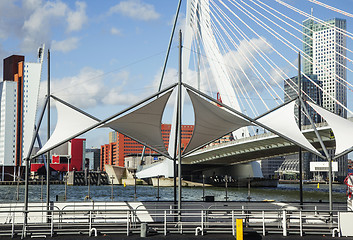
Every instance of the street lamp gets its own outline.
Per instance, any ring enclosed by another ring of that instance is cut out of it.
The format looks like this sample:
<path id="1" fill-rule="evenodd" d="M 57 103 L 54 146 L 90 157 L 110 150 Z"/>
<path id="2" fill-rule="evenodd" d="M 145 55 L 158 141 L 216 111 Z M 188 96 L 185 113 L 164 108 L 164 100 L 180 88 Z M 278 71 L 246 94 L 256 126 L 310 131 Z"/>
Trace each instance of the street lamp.
<path id="1" fill-rule="evenodd" d="M 111 181 L 111 199 L 113 202 L 114 198 L 113 192 L 114 192 L 113 188 L 113 184 L 114 176 L 112 176 L 110 177 Z"/>
<path id="2" fill-rule="evenodd" d="M 134 180 L 134 200 L 135 202 L 137 197 L 136 184 L 136 169 L 134 169 L 134 174 L 133 172 Z"/>

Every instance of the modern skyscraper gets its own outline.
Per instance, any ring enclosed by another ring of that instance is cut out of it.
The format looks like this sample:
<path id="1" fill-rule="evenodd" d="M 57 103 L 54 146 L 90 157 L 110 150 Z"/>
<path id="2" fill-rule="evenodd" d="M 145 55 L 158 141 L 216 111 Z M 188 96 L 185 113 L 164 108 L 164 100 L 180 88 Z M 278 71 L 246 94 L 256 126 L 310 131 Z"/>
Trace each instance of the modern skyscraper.
<path id="1" fill-rule="evenodd" d="M 321 106 L 322 104 L 322 95 L 321 90 L 316 86 L 321 86 L 321 82 L 317 80 L 317 75 L 305 75 L 307 76 L 301 75 L 301 81 L 302 91 L 305 93 L 301 96 L 306 100 L 309 100 Z M 298 96 L 298 77 L 297 76 L 287 79 L 284 83 L 284 100 L 285 102 Z M 321 122 L 321 117 L 306 104 L 308 110 L 310 115 L 315 123 Z M 306 115 L 302 111 L 302 115 L 301 117 L 302 121 L 301 125 L 310 125 L 310 122 Z M 298 117 L 298 108 L 295 108 L 295 116 Z"/>
<path id="2" fill-rule="evenodd" d="M 304 55 L 309 59 L 303 59 L 303 70 L 305 74 L 313 74 L 317 75 L 317 79 L 322 83 L 323 92 L 322 97 L 323 97 L 322 106 L 328 110 L 333 112 L 343 117 L 347 117 L 347 114 L 346 110 L 336 103 L 334 99 L 340 102 L 345 106 L 347 106 L 347 98 L 346 85 L 345 81 L 347 80 L 346 63 L 346 38 L 344 34 L 346 30 L 346 20 L 335 18 L 321 23 L 316 22 L 312 19 L 308 19 L 303 22 L 303 39 L 304 43 L 303 48 Z"/>
<path id="3" fill-rule="evenodd" d="M 24 56 L 14 55 L 4 59 L 3 82 L 0 83 L 1 111 L 0 118 L 0 166 L 2 170 L 1 179 L 5 181 L 5 172 L 15 176 L 16 171 L 19 171 L 20 167 L 24 164 L 23 159 L 27 156 L 33 135 L 37 106 L 42 65 L 43 62 L 42 49 L 40 49 L 37 63 L 29 63 L 24 61 Z"/>
<path id="4" fill-rule="evenodd" d="M 337 104 L 336 100 L 344 106 L 347 106 L 347 97 L 346 82 L 347 78 L 346 61 L 346 37 L 344 34 L 346 31 L 346 20 L 336 18 L 325 21 L 317 22 L 311 18 L 309 18 L 303 22 L 303 39 L 304 43 L 303 48 L 304 56 L 308 57 L 303 59 L 303 70 L 305 74 L 315 74 L 321 83 L 323 89 L 322 96 L 322 107 L 345 118 L 347 117 L 347 111 L 341 106 Z M 347 174 L 347 156 L 344 156 L 338 159 L 339 169 L 338 175 L 342 180 Z M 334 155 L 334 150 L 329 150 L 330 155 Z"/>

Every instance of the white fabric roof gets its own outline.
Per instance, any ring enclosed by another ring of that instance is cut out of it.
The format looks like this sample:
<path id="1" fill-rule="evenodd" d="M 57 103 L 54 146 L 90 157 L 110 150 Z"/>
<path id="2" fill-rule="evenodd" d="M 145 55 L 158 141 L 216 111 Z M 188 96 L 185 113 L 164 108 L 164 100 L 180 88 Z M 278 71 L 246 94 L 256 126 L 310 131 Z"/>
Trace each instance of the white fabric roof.
<path id="1" fill-rule="evenodd" d="M 168 152 L 165 147 L 162 137 L 161 130 L 161 121 L 165 106 L 172 92 L 170 91 L 155 100 L 136 110 L 120 118 L 111 121 L 107 123 L 102 125 L 101 127 L 108 127 L 113 129 L 147 146 L 155 149 L 168 156 L 169 156 Z"/>
<path id="2" fill-rule="evenodd" d="M 229 133 L 242 127 L 252 125 L 250 122 L 205 100 L 189 90 L 187 90 L 193 105 L 195 117 L 195 124 L 193 134 L 191 139 L 189 143 L 185 149 L 183 153 L 184 155 L 189 152 L 195 149 L 221 137 L 228 133 Z"/>
<path id="3" fill-rule="evenodd" d="M 334 134 L 336 142 L 336 148 L 335 155 L 337 155 L 352 147 L 353 147 L 353 139 L 350 133 L 353 133 L 353 122 L 352 122 L 333 113 L 313 103 L 308 101 L 307 103 L 317 112 L 325 119 L 331 128 Z"/>
<path id="4" fill-rule="evenodd" d="M 54 100 L 57 110 L 57 123 L 54 131 L 47 142 L 45 144 L 38 152 L 37 154 L 41 154 L 46 152 L 54 146 L 62 141 L 67 139 L 76 134 L 98 123 L 99 122 L 91 118 L 86 115 L 75 110 L 58 101 Z"/>
<path id="5" fill-rule="evenodd" d="M 289 138 L 295 142 L 308 150 L 315 153 L 320 154 L 310 143 L 301 132 L 296 122 L 294 112 L 295 102 L 293 101 L 286 105 L 256 120 L 264 125 L 265 125 L 283 135 Z"/>

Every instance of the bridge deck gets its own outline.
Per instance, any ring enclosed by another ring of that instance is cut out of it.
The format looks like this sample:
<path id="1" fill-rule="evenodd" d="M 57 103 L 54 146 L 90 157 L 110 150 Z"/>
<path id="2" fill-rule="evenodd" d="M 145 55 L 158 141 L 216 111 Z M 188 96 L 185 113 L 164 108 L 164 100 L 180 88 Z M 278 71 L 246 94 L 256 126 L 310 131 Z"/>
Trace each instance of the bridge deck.
<path id="1" fill-rule="evenodd" d="M 207 164 L 224 165 L 238 163 L 244 163 L 256 160 L 264 159 L 272 157 L 288 155 L 293 154 L 298 152 L 298 146 L 272 133 L 266 133 L 240 139 L 233 141 L 212 146 L 201 149 L 187 156 L 183 160 L 183 164 Z M 325 123 L 321 123 L 316 125 L 319 133 L 323 140 L 326 148 L 335 148 L 335 142 L 334 138 L 330 137 L 331 128 Z M 312 127 L 310 126 L 303 126 L 303 133 L 316 149 L 321 150 L 319 142 Z"/>

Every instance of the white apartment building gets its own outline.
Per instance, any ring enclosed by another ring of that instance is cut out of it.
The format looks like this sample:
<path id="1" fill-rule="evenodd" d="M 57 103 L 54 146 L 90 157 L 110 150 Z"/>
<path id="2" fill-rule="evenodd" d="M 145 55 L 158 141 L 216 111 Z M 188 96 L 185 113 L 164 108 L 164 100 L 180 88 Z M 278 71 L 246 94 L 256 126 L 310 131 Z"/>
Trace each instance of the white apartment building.
<path id="1" fill-rule="evenodd" d="M 16 108 L 17 110 L 17 83 L 13 81 L 4 81 L 0 83 L 1 112 L 0 119 L 0 166 L 15 166 L 15 159 L 16 139 L 17 128 L 16 130 L 17 123 L 16 120 L 17 113 Z"/>
<path id="2" fill-rule="evenodd" d="M 34 131 L 35 122 L 38 102 L 40 80 L 43 61 L 43 57 L 41 53 L 37 63 L 24 62 L 24 56 L 11 56 L 7 62 L 4 61 L 4 78 L 0 85 L 0 106 L 1 110 L 0 119 L 0 158 L 1 180 L 4 180 L 6 173 L 13 175 L 14 179 L 21 166 L 25 166 L 24 158 L 27 156 L 32 139 Z"/>

